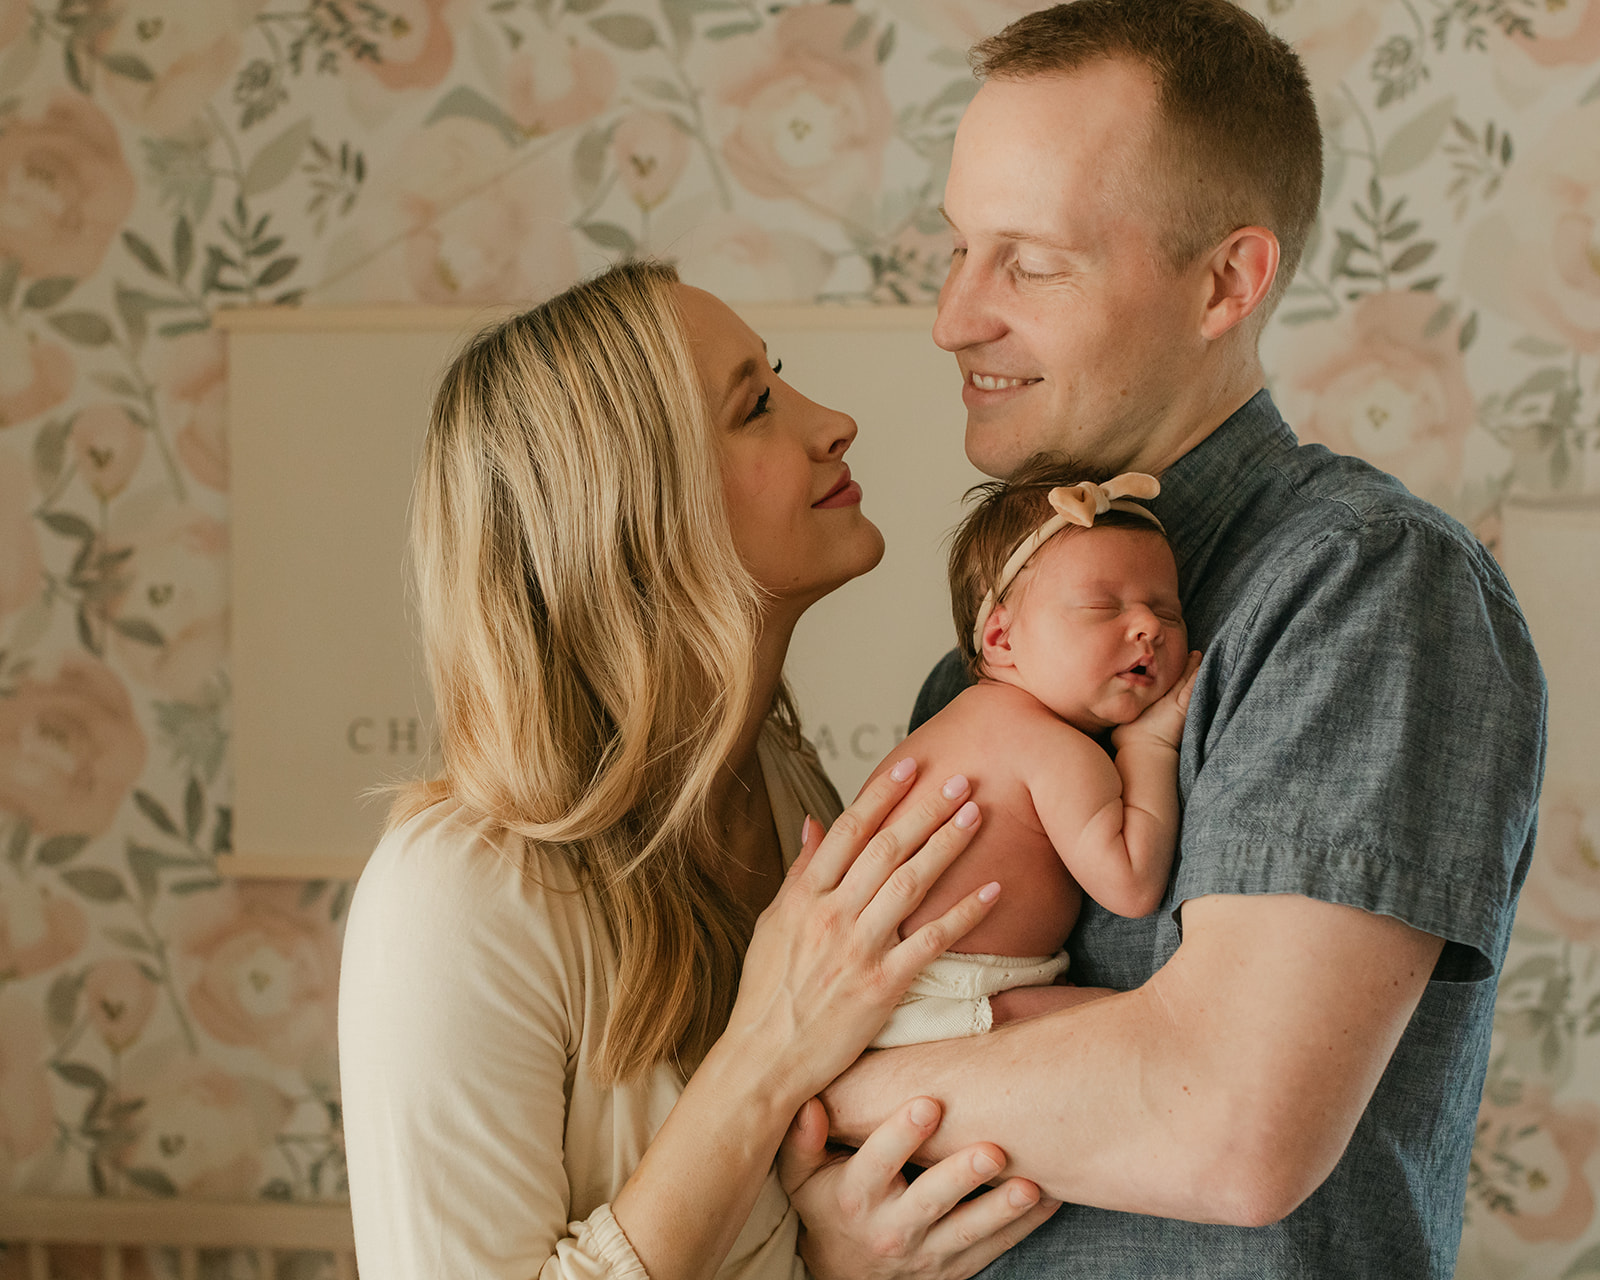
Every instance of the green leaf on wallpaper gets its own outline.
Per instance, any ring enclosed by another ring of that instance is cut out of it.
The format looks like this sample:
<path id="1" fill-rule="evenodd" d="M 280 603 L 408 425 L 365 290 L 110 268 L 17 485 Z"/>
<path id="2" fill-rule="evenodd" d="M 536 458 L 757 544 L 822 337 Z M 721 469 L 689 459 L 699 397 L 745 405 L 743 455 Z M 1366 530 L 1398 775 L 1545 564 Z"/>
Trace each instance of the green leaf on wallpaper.
<path id="1" fill-rule="evenodd" d="M 194 240 L 191 224 L 187 216 L 181 214 L 175 222 L 173 232 L 173 269 L 176 279 L 182 282 L 187 275 L 193 261 Z"/>
<path id="2" fill-rule="evenodd" d="M 1560 1280 L 1577 1280 L 1581 1277 L 1600 1276 L 1600 1245 L 1594 1245 L 1577 1256 L 1561 1274 Z"/>
<path id="3" fill-rule="evenodd" d="M 26 819 L 16 818 L 12 826 L 7 843 L 6 860 L 12 867 L 20 869 L 25 859 L 27 847 L 31 836 L 31 825 Z"/>
<path id="4" fill-rule="evenodd" d="M 113 339 L 113 331 L 109 323 L 98 314 L 87 311 L 57 313 L 48 318 L 50 325 L 70 341 L 87 346 L 103 346 Z"/>
<path id="5" fill-rule="evenodd" d="M 526 135 L 520 126 L 499 106 L 477 91 L 466 86 L 458 86 L 443 97 L 424 120 L 424 124 L 432 124 L 444 118 L 459 117 L 474 119 L 492 126 L 498 131 L 509 146 L 516 147 L 526 141 Z"/>
<path id="6" fill-rule="evenodd" d="M 1423 328 L 1422 335 L 1425 339 L 1430 339 L 1441 333 L 1454 317 L 1457 308 L 1455 302 L 1447 302 L 1440 305 L 1430 317 Z"/>
<path id="7" fill-rule="evenodd" d="M 76 1018 L 77 1003 L 85 981 L 86 971 L 74 972 L 61 972 L 52 982 L 46 997 L 46 1014 L 52 1033 L 58 1044 L 70 1031 Z"/>
<path id="8" fill-rule="evenodd" d="M 1396 273 L 1410 270 L 1420 265 L 1432 256 L 1437 247 L 1436 243 L 1431 241 L 1418 241 L 1408 246 L 1389 266 L 1389 270 Z"/>
<path id="9" fill-rule="evenodd" d="M 1518 352 L 1538 358 L 1564 358 L 1572 354 L 1570 349 L 1558 343 L 1551 342 L 1531 335 L 1525 335 L 1512 343 L 1512 348 Z"/>
<path id="10" fill-rule="evenodd" d="M 125 883 L 116 873 L 100 868 L 77 868 L 62 873 L 61 879 L 83 897 L 95 902 L 108 903 L 120 901 L 128 897 Z"/>
<path id="11" fill-rule="evenodd" d="M 890 24 L 885 30 L 877 43 L 875 54 L 876 60 L 881 64 L 887 61 L 895 47 L 897 32 L 895 25 Z"/>
<path id="12" fill-rule="evenodd" d="M 121 234 L 124 245 L 141 263 L 151 273 L 162 278 L 167 278 L 167 270 L 152 246 L 135 232 L 125 229 Z"/>
<path id="13" fill-rule="evenodd" d="M 1463 324 L 1458 335 L 1458 350 L 1464 353 L 1472 343 L 1477 335 L 1479 318 L 1478 312 L 1474 311 Z"/>
<path id="14" fill-rule="evenodd" d="M 35 438 L 33 452 L 34 467 L 42 488 L 50 488 L 59 478 L 65 463 L 67 442 L 69 438 L 74 418 L 69 417 L 46 421 Z"/>
<path id="15" fill-rule="evenodd" d="M 135 397 L 140 396 L 140 388 L 126 375 L 118 373 L 97 372 L 91 375 L 91 379 L 95 384 L 116 395 Z"/>
<path id="16" fill-rule="evenodd" d="M 1382 176 L 1390 177 L 1409 172 L 1419 167 L 1433 154 L 1455 118 L 1456 98 L 1452 95 L 1427 108 L 1396 130 L 1385 144 L 1379 156 L 1378 171 Z"/>
<path id="17" fill-rule="evenodd" d="M 600 8 L 606 0 L 565 0 L 564 7 L 565 12 L 576 15 L 586 14 Z"/>
<path id="18" fill-rule="evenodd" d="M 632 14 L 608 14 L 590 20 L 589 26 L 606 40 L 620 48 L 632 51 L 642 51 L 659 44 L 659 37 L 653 24 L 643 17 Z M 716 39 L 708 30 L 707 36 Z"/>
<path id="19" fill-rule="evenodd" d="M 148 329 L 146 311 L 138 302 L 139 295 L 123 286 L 119 282 L 115 288 L 114 301 L 131 345 L 136 352 L 142 348 Z"/>
<path id="20" fill-rule="evenodd" d="M 283 256 L 270 263 L 255 280 L 256 285 L 263 288 L 277 283 L 292 273 L 299 261 L 299 257 L 291 256 Z"/>
<path id="21" fill-rule="evenodd" d="M 129 840 L 126 847 L 127 861 L 142 899 L 148 903 L 158 895 L 160 887 L 160 870 L 175 861 L 157 850 Z"/>
<path id="22" fill-rule="evenodd" d="M 679 103 L 689 103 L 691 98 L 674 82 L 662 77 L 636 77 L 633 83 L 643 91 L 663 100 Z"/>
<path id="23" fill-rule="evenodd" d="M 706 29 L 703 35 L 710 40 L 721 40 L 749 34 L 759 30 L 759 24 L 747 22 L 736 22 L 717 25 Z M 870 27 L 870 19 L 864 18 L 859 21 L 866 22 Z"/>
<path id="24" fill-rule="evenodd" d="M 29 309 L 44 310 L 55 305 L 66 297 L 75 288 L 77 281 L 72 277 L 58 276 L 37 280 L 25 291 L 22 306 Z"/>
<path id="25" fill-rule="evenodd" d="M 8 308 L 14 295 L 15 289 L 20 277 L 21 269 L 20 261 L 14 258 L 0 259 L 0 309 Z"/>
<path id="26" fill-rule="evenodd" d="M 53 837 L 43 842 L 35 852 L 35 858 L 38 863 L 45 866 L 55 866 L 63 864 L 76 856 L 88 845 L 90 837 L 86 835 L 64 835 Z"/>
<path id="27" fill-rule="evenodd" d="M 246 197 L 258 195 L 274 189 L 292 174 L 311 136 L 313 126 L 311 118 L 307 117 L 285 130 L 258 151 L 246 170 L 239 192 Z"/>
<path id="28" fill-rule="evenodd" d="M 192 844 L 200 829 L 205 810 L 204 793 L 197 779 L 191 776 L 187 784 L 185 794 L 185 838 Z"/>
<path id="29" fill-rule="evenodd" d="M 152 83 L 156 78 L 155 73 L 143 59 L 131 54 L 108 54 L 100 58 L 101 65 L 111 73 L 139 83 Z"/>
<path id="30" fill-rule="evenodd" d="M 873 23 L 872 16 L 865 14 L 860 14 L 846 33 L 841 46 L 845 52 L 853 49 L 864 41 L 872 29 Z"/>
<path id="31" fill-rule="evenodd" d="M 1331 308 L 1323 307 L 1297 310 L 1282 314 L 1278 318 L 1281 323 L 1293 326 L 1331 318 L 1337 315 L 1337 311 Z"/>
<path id="32" fill-rule="evenodd" d="M 1600 98 L 1600 80 L 1597 80 L 1583 95 L 1578 102 L 1579 107 L 1585 105 Z"/>
<path id="33" fill-rule="evenodd" d="M 139 789 L 134 791 L 134 799 L 137 806 L 158 829 L 174 837 L 178 836 L 178 828 L 160 801 L 144 790 Z"/>
<path id="34" fill-rule="evenodd" d="M 230 806 L 218 806 L 212 841 L 212 850 L 214 854 L 226 854 L 232 852 L 232 811 Z"/>
<path id="35" fill-rule="evenodd" d="M 615 224 L 600 222 L 593 222 L 581 225 L 579 230 L 593 242 L 600 247 L 625 256 L 632 255 L 637 243 L 627 230 Z"/>
<path id="36" fill-rule="evenodd" d="M 97 1092 L 105 1092 L 109 1090 L 109 1083 L 99 1070 L 86 1063 L 67 1061 L 55 1061 L 50 1063 L 51 1068 L 61 1079 L 74 1086 L 93 1090 Z"/>
<path id="37" fill-rule="evenodd" d="M 197 892 L 216 889 L 223 883 L 219 878 L 210 878 L 212 879 L 183 881 L 174 883 L 169 886 L 169 892 L 174 895 L 182 896 Z"/>
<path id="38" fill-rule="evenodd" d="M 108 927 L 102 930 L 103 936 L 121 946 L 145 954 L 155 954 L 155 948 L 145 935 L 134 929 L 121 927 Z"/>
<path id="39" fill-rule="evenodd" d="M 594 126 L 585 131 L 573 150 L 574 175 L 579 198 L 587 201 L 598 187 L 604 171 L 606 153 L 611 139 L 611 130 L 601 126 Z"/>
<path id="40" fill-rule="evenodd" d="M 61 511 L 48 511 L 40 517 L 42 522 L 53 531 L 68 537 L 76 538 L 90 543 L 95 538 L 95 531 L 89 523 L 77 515 Z"/>
<path id="41" fill-rule="evenodd" d="M 156 1168 L 131 1168 L 123 1171 L 123 1176 L 136 1187 L 150 1194 L 167 1198 L 172 1198 L 178 1196 L 178 1189 L 167 1174 Z"/>
<path id="42" fill-rule="evenodd" d="M 153 647 L 160 647 L 166 643 L 162 634 L 153 624 L 143 619 L 118 617 L 112 620 L 112 626 L 121 634 L 135 642 Z"/>

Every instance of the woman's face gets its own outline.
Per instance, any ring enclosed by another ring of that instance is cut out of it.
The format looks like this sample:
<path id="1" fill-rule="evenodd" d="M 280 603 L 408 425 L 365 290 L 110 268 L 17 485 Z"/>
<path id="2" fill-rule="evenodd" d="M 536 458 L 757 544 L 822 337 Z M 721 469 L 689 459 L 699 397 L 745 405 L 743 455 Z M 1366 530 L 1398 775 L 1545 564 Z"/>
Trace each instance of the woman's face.
<path id="1" fill-rule="evenodd" d="M 883 553 L 883 537 L 861 511 L 861 488 L 851 478 L 843 456 L 857 433 L 850 416 L 815 404 L 779 378 L 761 339 L 726 305 L 706 291 L 679 284 L 679 303 L 692 344 L 720 452 L 724 490 L 735 544 L 747 568 L 776 604 L 792 605 L 794 616 L 831 590 L 876 566 Z"/>

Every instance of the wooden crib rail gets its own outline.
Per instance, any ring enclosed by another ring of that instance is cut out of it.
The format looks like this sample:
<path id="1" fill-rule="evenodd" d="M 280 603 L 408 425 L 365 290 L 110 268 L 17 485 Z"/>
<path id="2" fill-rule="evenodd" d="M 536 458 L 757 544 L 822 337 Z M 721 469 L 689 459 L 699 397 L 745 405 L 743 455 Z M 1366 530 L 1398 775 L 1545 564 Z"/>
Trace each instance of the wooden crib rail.
<path id="1" fill-rule="evenodd" d="M 347 1206 L 260 1203 L 232 1204 L 202 1202 L 136 1201 L 21 1197 L 0 1200 L 0 1240 L 24 1244 L 29 1280 L 50 1280 L 47 1247 L 51 1244 L 100 1246 L 102 1253 L 101 1280 L 122 1280 L 122 1249 L 130 1247 L 164 1247 L 177 1249 L 180 1280 L 198 1280 L 201 1249 L 239 1249 L 255 1254 L 261 1277 L 275 1276 L 275 1253 L 314 1250 L 332 1254 L 336 1280 L 356 1280 L 353 1233 Z"/>

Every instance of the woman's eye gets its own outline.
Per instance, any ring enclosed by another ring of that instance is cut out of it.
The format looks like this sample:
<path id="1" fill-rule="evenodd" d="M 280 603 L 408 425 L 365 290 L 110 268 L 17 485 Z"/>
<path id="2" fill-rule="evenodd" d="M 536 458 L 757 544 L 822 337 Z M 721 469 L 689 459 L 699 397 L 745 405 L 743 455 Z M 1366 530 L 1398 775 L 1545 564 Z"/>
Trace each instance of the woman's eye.
<path id="1" fill-rule="evenodd" d="M 744 421 L 748 423 L 770 412 L 769 402 L 771 394 L 771 389 L 767 388 L 760 393 L 756 400 L 754 408 Z"/>

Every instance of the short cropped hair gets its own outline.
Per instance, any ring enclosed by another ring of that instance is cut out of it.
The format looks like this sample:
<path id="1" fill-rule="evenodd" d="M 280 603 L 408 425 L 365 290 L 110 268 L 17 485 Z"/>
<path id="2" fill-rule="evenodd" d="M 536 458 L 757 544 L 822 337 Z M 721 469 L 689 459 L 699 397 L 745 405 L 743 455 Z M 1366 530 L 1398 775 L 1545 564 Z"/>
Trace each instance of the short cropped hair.
<path id="1" fill-rule="evenodd" d="M 952 538 L 947 570 L 959 652 L 974 679 L 983 675 L 981 650 L 974 643 L 973 634 L 980 606 L 1017 547 L 1055 512 L 1048 495 L 1052 489 L 1089 480 L 1101 484 L 1112 477 L 1108 471 L 1089 468 L 1057 453 L 1034 453 L 1007 479 L 986 481 L 967 490 L 966 501 L 975 502 Z M 1112 510 L 1095 517 L 1094 528 L 1123 527 L 1140 529 L 1166 539 L 1158 525 L 1134 513 Z M 1054 535 L 1053 540 L 1073 536 L 1082 530 L 1070 525 Z"/>
<path id="2" fill-rule="evenodd" d="M 1165 227 L 1163 248 L 1174 271 L 1188 266 L 1240 226 L 1262 225 L 1273 231 L 1280 243 L 1280 264 L 1274 284 L 1258 315 L 1265 320 L 1292 279 L 1321 201 L 1322 136 L 1310 84 L 1298 54 L 1256 18 L 1228 0 L 1076 0 L 1024 16 L 973 48 L 969 57 L 979 79 L 1019 80 L 1073 72 L 1102 59 L 1128 60 L 1146 67 L 1156 79 L 1163 128 L 1151 142 L 1150 178 L 1166 176 L 1141 192 Z"/>

